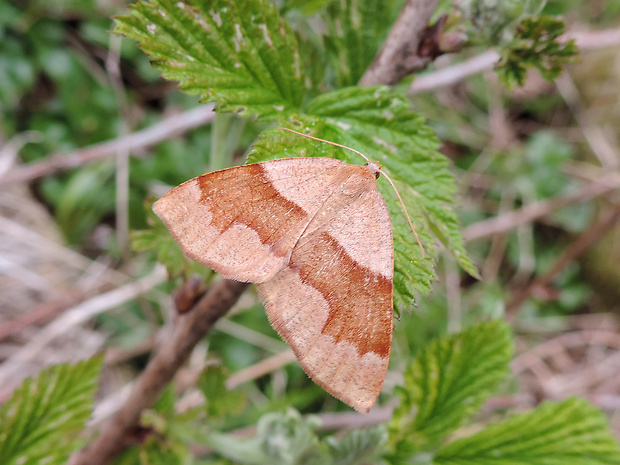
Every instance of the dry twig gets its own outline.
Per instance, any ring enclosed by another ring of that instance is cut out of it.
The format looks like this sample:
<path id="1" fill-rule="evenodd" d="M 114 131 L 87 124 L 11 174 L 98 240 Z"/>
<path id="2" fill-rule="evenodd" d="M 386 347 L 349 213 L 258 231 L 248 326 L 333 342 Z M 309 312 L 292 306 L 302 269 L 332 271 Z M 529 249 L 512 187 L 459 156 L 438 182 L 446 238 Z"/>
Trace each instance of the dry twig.
<path id="1" fill-rule="evenodd" d="M 7 172 L 0 179 L 0 186 L 18 182 L 30 181 L 47 175 L 78 167 L 91 162 L 116 156 L 119 150 L 126 150 L 130 152 L 141 150 L 150 146 L 208 123 L 212 121 L 215 115 L 212 105 L 201 105 L 195 108 L 168 118 L 148 128 L 133 133 L 127 136 L 90 146 L 65 155 L 52 155 L 40 161 L 17 167 Z"/>
<path id="2" fill-rule="evenodd" d="M 516 310 L 538 289 L 548 286 L 556 275 L 561 271 L 573 260 L 580 255 L 590 246 L 609 230 L 612 225 L 620 218 L 620 208 L 616 208 L 608 211 L 584 233 L 579 236 L 570 247 L 565 250 L 550 269 L 520 292 L 515 294 L 507 305 L 506 312 L 507 317 L 513 316 Z"/>
<path id="3" fill-rule="evenodd" d="M 472 224 L 463 230 L 463 235 L 466 241 L 470 241 L 485 238 L 501 232 L 506 232 L 522 224 L 528 223 L 545 216 L 561 208 L 571 205 L 584 202 L 603 195 L 620 188 L 620 176 L 616 173 L 609 173 L 598 180 L 588 184 L 572 194 L 561 197 L 557 197 L 532 203 L 519 209 L 485 220 Z"/>
<path id="4" fill-rule="evenodd" d="M 108 292 L 96 296 L 83 302 L 75 307 L 67 311 L 38 333 L 36 338 L 32 339 L 29 343 L 22 347 L 4 362 L 0 368 L 0 384 L 5 390 L 20 380 L 15 376 L 19 373 L 23 375 L 23 367 L 30 361 L 36 359 L 51 341 L 67 332 L 70 328 L 83 323 L 91 319 L 96 315 L 127 302 L 148 291 L 165 280 L 165 271 L 163 267 L 158 267 L 154 272 L 138 281 L 130 283 Z"/>

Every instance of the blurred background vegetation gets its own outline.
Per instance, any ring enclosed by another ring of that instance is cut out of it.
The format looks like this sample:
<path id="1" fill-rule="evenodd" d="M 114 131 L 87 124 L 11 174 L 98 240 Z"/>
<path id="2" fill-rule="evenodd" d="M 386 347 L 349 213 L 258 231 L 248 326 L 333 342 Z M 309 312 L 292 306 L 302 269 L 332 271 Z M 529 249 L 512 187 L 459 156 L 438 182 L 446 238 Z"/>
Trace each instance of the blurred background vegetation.
<path id="1" fill-rule="evenodd" d="M 136 375 L 172 321 L 170 293 L 178 286 L 152 271 L 157 257 L 130 250 L 128 230 L 146 230 L 155 223 L 148 204 L 171 187 L 206 171 L 238 163 L 265 124 L 220 114 L 201 126 L 124 156 L 123 149 L 96 161 L 88 161 L 80 150 L 95 144 L 118 139 L 196 107 L 199 102 L 177 91 L 175 84 L 160 79 L 136 44 L 107 33 L 125 3 L 113 0 L 0 1 L 0 180 L 24 164 L 77 153 L 75 167 L 0 186 L 0 363 L 27 347 L 45 326 L 70 309 L 85 305 L 97 317 L 86 325 L 66 327 L 66 334 L 37 357 L 8 372 L 16 377 L 0 379 L 0 400 L 5 400 L 18 381 L 50 363 L 89 356 L 107 347 L 108 372 L 101 396 L 109 398 Z M 442 256 L 433 292 L 396 323 L 388 388 L 399 382 L 402 368 L 429 339 L 483 318 L 506 316 L 513 325 L 518 344 L 511 382 L 490 408 L 527 408 L 541 401 L 580 394 L 608 413 L 616 436 L 620 438 L 620 336 L 618 318 L 620 310 L 620 209 L 617 192 L 620 161 L 620 41 L 607 45 L 602 41 L 590 47 L 552 84 L 529 72 L 525 85 L 508 91 L 489 69 L 450 86 L 411 95 L 412 105 L 438 133 L 460 189 L 458 209 L 470 253 L 484 278 L 479 282 L 460 272 L 450 256 Z M 181 391 L 204 365 L 218 359 L 233 373 L 257 366 L 263 359 L 288 350 L 269 325 L 260 303 L 250 293 L 218 327 L 178 379 Z M 241 386 L 252 407 L 237 424 L 252 422 L 261 413 L 292 404 L 302 411 L 346 409 L 311 382 L 293 360 L 284 358 L 279 367 Z M 617 36 L 620 29 L 620 2 L 555 0 L 547 2 L 544 13 L 564 16 L 568 32 L 606 31 Z M 94 309 L 93 298 L 123 287 L 142 278 L 151 292 L 133 292 Z M 429 72 L 485 50 L 483 46 L 439 58 Z M 286 13 L 299 26 L 305 19 L 292 7 Z M 613 186 L 599 192 L 601 179 Z M 493 37 L 480 37 L 479 43 L 489 45 Z M 533 205 L 541 213 L 527 216 Z"/>

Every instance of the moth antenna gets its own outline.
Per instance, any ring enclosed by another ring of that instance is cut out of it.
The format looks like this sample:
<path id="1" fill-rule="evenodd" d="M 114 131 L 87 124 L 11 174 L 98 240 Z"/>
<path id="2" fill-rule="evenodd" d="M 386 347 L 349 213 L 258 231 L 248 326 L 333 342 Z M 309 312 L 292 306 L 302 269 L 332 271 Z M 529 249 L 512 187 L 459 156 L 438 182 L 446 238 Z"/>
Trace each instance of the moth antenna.
<path id="1" fill-rule="evenodd" d="M 414 227 L 407 210 L 401 196 L 398 191 L 395 185 L 389 176 L 383 171 L 379 170 L 383 176 L 387 179 L 397 196 L 402 207 L 406 217 L 411 230 L 412 231 L 421 250 L 423 260 L 425 257 L 425 250 Z"/>
<path id="2" fill-rule="evenodd" d="M 330 141 L 319 138 L 306 134 L 291 129 L 280 127 L 276 129 L 280 129 L 285 130 L 299 135 L 307 138 L 322 142 L 348 150 L 353 152 L 357 154 L 369 163 L 371 162 L 365 155 L 358 151 L 354 149 L 347 146 Z"/>
<path id="3" fill-rule="evenodd" d="M 388 181 L 396 194 L 405 214 L 407 220 L 411 230 L 412 231 L 421 250 L 423 260 L 425 257 L 425 250 L 413 225 L 403 200 L 394 183 L 387 174 L 379 169 L 379 171 Z M 306 134 L 288 128 L 280 127 L 276 129 L 279 129 L 291 132 L 304 137 L 329 144 L 341 148 L 345 149 L 357 154 L 369 163 L 372 163 L 365 155 L 355 149 L 347 146 L 323 139 Z"/>

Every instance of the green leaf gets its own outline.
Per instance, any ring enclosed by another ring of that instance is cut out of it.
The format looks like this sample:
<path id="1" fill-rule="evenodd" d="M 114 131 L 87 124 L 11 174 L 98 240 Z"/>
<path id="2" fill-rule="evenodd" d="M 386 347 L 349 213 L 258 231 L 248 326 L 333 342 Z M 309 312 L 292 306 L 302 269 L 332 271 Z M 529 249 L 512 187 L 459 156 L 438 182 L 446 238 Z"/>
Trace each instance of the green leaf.
<path id="1" fill-rule="evenodd" d="M 468 272 L 477 275 L 474 267 L 466 254 L 455 213 L 451 208 L 455 191 L 454 180 L 449 172 L 447 159 L 437 151 L 438 142 L 433 132 L 424 123 L 423 119 L 411 110 L 409 102 L 385 87 L 351 87 L 323 95 L 311 102 L 306 109 L 308 115 L 292 118 L 293 128 L 303 130 L 314 136 L 351 147 L 382 163 L 383 169 L 395 182 L 426 252 L 425 259 L 408 224 L 406 217 L 394 191 L 385 179 L 378 181 L 379 188 L 387 203 L 392 219 L 395 254 L 394 285 L 394 305 L 397 312 L 410 309 L 416 292 L 429 293 L 437 253 L 434 236 L 438 237 Z M 296 156 L 327 156 L 358 164 L 362 161 L 358 155 L 322 142 L 318 142 L 282 130 L 272 130 L 263 133 L 249 156 L 249 162 Z"/>
<path id="2" fill-rule="evenodd" d="M 213 448 L 223 456 L 232 460 L 236 463 L 261 465 L 267 464 L 294 465 L 298 464 L 325 463 L 317 460 L 320 454 L 318 446 L 318 439 L 314 431 L 319 427 L 319 421 L 313 417 L 302 417 L 296 410 L 289 409 L 284 413 L 272 413 L 264 415 L 259 421 L 257 427 L 257 435 L 254 439 L 243 440 L 233 435 L 217 434 L 212 434 L 207 437 L 207 445 Z"/>
<path id="3" fill-rule="evenodd" d="M 0 43 L 0 102 L 3 108 L 9 109 L 14 111 L 19 107 L 22 97 L 28 90 L 32 88 L 36 78 L 36 66 L 34 57 L 38 56 L 27 50 L 26 45 L 16 38 L 11 35 L 6 33 L 6 26 L 17 23 L 21 13 L 9 2 L 2 1 L 0 5 L 3 11 L 2 19 L 0 22 L 4 23 L 0 30 L 2 30 L 2 40 Z M 6 24 L 6 19 L 12 17 L 16 18 L 11 21 L 10 18 Z"/>
<path id="4" fill-rule="evenodd" d="M 559 403 L 546 403 L 529 413 L 517 415 L 504 422 L 490 426 L 478 433 L 455 441 L 437 452 L 433 464 L 438 465 L 610 465 L 620 463 L 620 449 L 618 443 L 609 430 L 605 417 L 600 411 L 581 399 L 573 398 Z"/>
<path id="5" fill-rule="evenodd" d="M 334 0 L 283 0 L 282 11 L 287 12 L 288 10 L 295 9 L 299 10 L 305 16 L 311 16 L 317 13 L 328 4 Z"/>
<path id="6" fill-rule="evenodd" d="M 564 32 L 565 27 L 563 21 L 547 16 L 524 18 L 518 26 L 515 38 L 501 51 L 501 59 L 496 68 L 499 79 L 510 89 L 517 85 L 524 85 L 527 68 L 537 68 L 545 80 L 552 81 L 560 75 L 564 66 L 575 61 L 578 51 L 573 39 L 561 44 L 558 39 Z"/>
<path id="7" fill-rule="evenodd" d="M 114 194 L 111 182 L 113 178 L 113 169 L 111 165 L 97 164 L 91 164 L 71 174 L 66 182 L 56 202 L 56 220 L 68 241 L 72 243 L 79 243 L 85 240 L 86 236 L 101 222 L 103 217 L 114 210 Z"/>
<path id="8" fill-rule="evenodd" d="M 225 383 L 228 377 L 228 372 L 224 367 L 218 366 L 209 366 L 201 374 L 198 381 L 198 386 L 205 397 L 206 403 L 207 415 L 213 419 L 222 418 L 227 415 L 235 413 L 240 413 L 244 409 L 246 402 L 244 395 L 240 392 L 228 390 Z"/>
<path id="9" fill-rule="evenodd" d="M 526 0 L 524 7 L 524 14 L 531 16 L 539 15 L 545 6 L 548 0 Z"/>
<path id="10" fill-rule="evenodd" d="M 174 415 L 175 411 L 175 403 L 177 399 L 175 393 L 175 387 L 173 383 L 167 385 L 163 393 L 160 395 L 152 409 L 154 411 L 158 414 L 164 416 L 170 416 Z"/>
<path id="11" fill-rule="evenodd" d="M 137 447 L 131 447 L 123 452 L 121 456 L 114 461 L 114 465 L 142 465 L 140 457 L 141 450 Z"/>
<path id="12" fill-rule="evenodd" d="M 530 6 L 528 1 L 520 0 L 502 0 L 498 1 L 478 0 L 470 0 L 466 2 L 458 2 L 455 6 L 460 12 L 463 18 L 463 25 L 470 44 L 487 46 L 492 45 L 499 45 L 504 39 L 504 35 L 509 34 L 514 23 L 522 17 L 525 11 L 529 11 Z"/>
<path id="13" fill-rule="evenodd" d="M 281 19 L 275 5 L 268 0 L 223 0 L 179 2 L 175 0 L 152 0 L 148 2 L 140 1 L 132 6 L 131 14 L 117 17 L 114 32 L 138 41 L 145 52 L 150 55 L 153 65 L 167 79 L 180 81 L 180 89 L 188 93 L 200 95 L 203 100 L 216 102 L 218 111 L 257 116 L 262 119 L 271 120 L 282 117 L 300 107 L 304 94 L 304 76 L 301 68 L 296 39 L 289 25 Z"/>
<path id="14" fill-rule="evenodd" d="M 28 378 L 14 392 L 11 398 L 0 410 L 0 463 L 4 465 L 43 465 L 65 464 L 69 456 L 80 445 L 75 438 L 84 427 L 91 414 L 95 395 L 98 385 L 97 381 L 102 363 L 102 357 L 95 358 L 74 364 L 61 364 L 44 369 L 36 378 Z"/>
<path id="15" fill-rule="evenodd" d="M 324 37 L 325 47 L 332 66 L 337 74 L 337 83 L 338 87 L 355 85 L 372 62 L 393 22 L 392 13 L 395 3 L 398 8 L 402 2 L 398 1 L 386 1 L 378 2 L 374 0 L 347 0 L 343 1 L 331 2 L 323 17 L 329 29 L 329 34 Z"/>
<path id="16" fill-rule="evenodd" d="M 330 436 L 325 439 L 331 459 L 331 463 L 339 465 L 348 465 L 372 463 L 377 463 L 377 453 L 382 451 L 383 447 L 387 441 L 387 433 L 384 426 L 378 426 L 373 428 L 363 429 L 353 429 L 341 437 Z"/>
<path id="17" fill-rule="evenodd" d="M 501 321 L 497 320 L 474 326 L 459 334 L 444 337 L 433 342 L 419 354 L 415 361 L 404 374 L 404 386 L 396 391 L 402 402 L 394 412 L 389 426 L 391 442 L 395 445 L 395 456 L 405 456 L 429 450 L 460 426 L 467 417 L 474 413 L 507 375 L 512 354 L 512 344 L 509 327 Z"/>
<path id="18" fill-rule="evenodd" d="M 169 440 L 165 440 L 156 436 L 150 436 L 140 448 L 140 463 L 146 465 L 182 465 L 192 463 L 193 456 L 187 446 L 177 441 L 173 442 Z"/>

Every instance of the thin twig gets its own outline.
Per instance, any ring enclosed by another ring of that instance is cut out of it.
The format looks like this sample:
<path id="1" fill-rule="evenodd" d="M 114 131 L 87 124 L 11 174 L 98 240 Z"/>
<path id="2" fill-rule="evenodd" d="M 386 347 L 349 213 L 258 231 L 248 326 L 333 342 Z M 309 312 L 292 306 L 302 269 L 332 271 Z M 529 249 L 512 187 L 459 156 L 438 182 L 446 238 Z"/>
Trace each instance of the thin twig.
<path id="1" fill-rule="evenodd" d="M 291 362 L 295 361 L 296 357 L 291 349 L 286 349 L 277 354 L 262 360 L 257 363 L 239 371 L 231 375 L 226 382 L 226 387 L 229 389 L 233 389 L 239 385 L 272 372 Z"/>
<path id="2" fill-rule="evenodd" d="M 115 157 L 116 165 L 115 175 L 116 193 L 115 203 L 116 233 L 117 246 L 120 250 L 124 261 L 129 263 L 130 257 L 129 232 L 129 164 L 130 152 L 127 146 L 119 146 Z M 108 51 L 105 62 L 105 66 L 111 87 L 114 91 L 119 109 L 119 138 L 125 138 L 130 134 L 129 116 L 130 112 L 125 89 L 123 85 L 120 68 L 121 37 L 110 33 Z"/>
<path id="3" fill-rule="evenodd" d="M 601 215 L 600 219 L 589 228 L 589 230 L 579 236 L 570 247 L 563 252 L 551 268 L 524 289 L 513 296 L 506 309 L 506 315 L 511 316 L 527 298 L 529 298 L 536 289 L 548 286 L 556 275 L 565 268 L 567 264 L 583 253 L 584 251 L 609 230 L 611 226 L 620 218 L 620 208 L 616 208 Z"/>
<path id="4" fill-rule="evenodd" d="M 214 325 L 232 306 L 246 289 L 247 284 L 228 280 L 222 280 L 215 284 L 196 305 L 192 311 L 179 316 L 178 323 L 170 340 L 156 353 L 135 383 L 131 393 L 119 411 L 103 426 L 99 436 L 88 446 L 74 455 L 69 462 L 70 465 L 104 465 L 109 463 L 131 444 L 134 432 L 139 423 L 143 410 L 152 406 L 178 370 L 186 361 L 196 344 L 212 329 Z"/>
<path id="5" fill-rule="evenodd" d="M 603 131 L 598 125 L 594 124 L 586 111 L 582 111 L 582 99 L 580 93 L 571 77 L 569 73 L 565 73 L 555 81 L 557 89 L 564 100 L 576 121 L 593 153 L 599 160 L 603 169 L 613 171 L 618 169 L 619 162 L 616 150 Z"/>
<path id="6" fill-rule="evenodd" d="M 289 347 L 286 343 L 279 339 L 275 339 L 256 330 L 251 329 L 244 325 L 235 322 L 229 319 L 222 319 L 218 324 L 216 329 L 219 331 L 246 342 L 269 352 L 276 354 L 278 354 Z"/>
<path id="7" fill-rule="evenodd" d="M 451 66 L 434 71 L 415 78 L 408 91 L 409 95 L 430 91 L 458 83 L 470 76 L 491 68 L 498 61 L 500 57 L 499 53 L 493 50 L 489 50 Z"/>
<path id="8" fill-rule="evenodd" d="M 472 224 L 463 230 L 463 235 L 466 241 L 470 241 L 485 238 L 495 234 L 508 231 L 522 224 L 528 223 L 545 216 L 561 208 L 571 205 L 581 203 L 606 194 L 613 190 L 620 188 L 620 176 L 616 173 L 609 173 L 598 180 L 586 185 L 573 194 L 544 200 L 530 204 L 522 208 L 482 221 Z"/>
<path id="9" fill-rule="evenodd" d="M 30 181 L 44 176 L 78 167 L 91 162 L 116 156 L 119 150 L 124 149 L 131 152 L 138 151 L 211 122 L 214 118 L 213 105 L 201 105 L 190 110 L 168 118 L 148 128 L 133 133 L 127 136 L 93 145 L 66 155 L 52 155 L 40 161 L 17 167 L 7 172 L 0 179 L 0 186 L 17 182 Z"/>
<path id="10" fill-rule="evenodd" d="M 511 362 L 511 366 L 513 375 L 518 375 L 529 369 L 533 360 L 538 360 L 556 357 L 559 352 L 567 349 L 571 349 L 586 345 L 596 345 L 608 347 L 616 350 L 620 350 L 620 336 L 617 332 L 604 329 L 589 329 L 585 330 L 567 332 L 546 340 L 538 345 L 519 355 Z"/>
<path id="11" fill-rule="evenodd" d="M 70 308 L 76 306 L 79 302 L 84 301 L 87 295 L 93 293 L 93 291 L 77 287 L 64 292 L 56 298 L 42 302 L 33 308 L 21 314 L 13 319 L 0 323 L 0 341 L 3 339 L 20 331 L 27 327 L 37 324 L 45 323 L 50 321 Z M 104 282 L 97 291 L 103 292 L 109 290 L 111 284 Z"/>
<path id="12" fill-rule="evenodd" d="M 166 279 L 166 275 L 164 267 L 158 267 L 149 275 L 135 282 L 130 283 L 116 289 L 99 295 L 87 300 L 67 311 L 37 334 L 36 338 L 32 339 L 29 343 L 23 346 L 4 362 L 0 368 L 0 386 L 4 387 L 14 382 L 14 375 L 22 370 L 24 364 L 35 359 L 46 347 L 51 341 L 64 334 L 71 328 L 87 321 L 98 314 L 121 305 L 148 291 Z"/>
<path id="13" fill-rule="evenodd" d="M 34 131 L 26 131 L 17 134 L 5 143 L 0 142 L 0 178 L 13 167 L 18 159 L 19 152 L 24 145 L 30 142 L 39 142 L 43 139 L 41 133 Z"/>
<path id="14" fill-rule="evenodd" d="M 617 403 L 611 405 L 606 392 L 617 392 L 619 378 L 609 375 L 609 373 L 616 373 L 619 359 L 617 351 L 620 346 L 620 338 L 615 330 L 606 329 L 585 329 L 567 332 L 547 340 L 535 347 L 519 355 L 512 363 L 513 374 L 521 376 L 528 372 L 533 376 L 543 395 L 548 398 L 565 397 L 569 395 L 582 395 L 592 400 L 595 405 L 612 411 L 617 409 Z"/>

